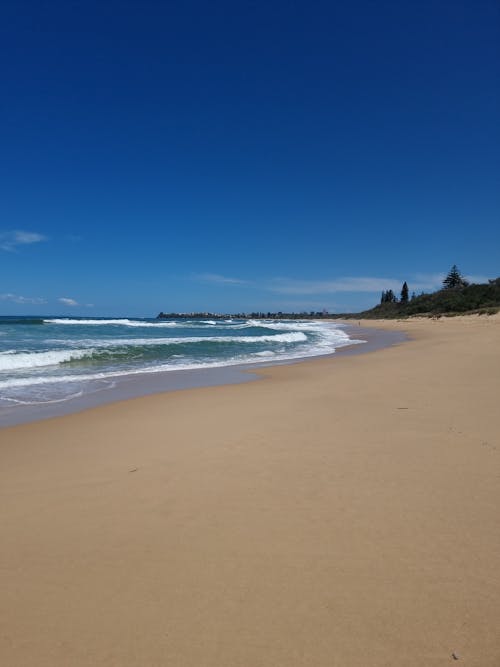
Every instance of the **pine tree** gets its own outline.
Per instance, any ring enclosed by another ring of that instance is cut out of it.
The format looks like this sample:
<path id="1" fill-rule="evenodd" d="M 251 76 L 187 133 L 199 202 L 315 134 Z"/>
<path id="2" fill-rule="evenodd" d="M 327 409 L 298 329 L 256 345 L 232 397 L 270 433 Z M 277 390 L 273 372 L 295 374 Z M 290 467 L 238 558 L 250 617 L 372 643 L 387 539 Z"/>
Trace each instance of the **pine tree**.
<path id="1" fill-rule="evenodd" d="M 463 287 L 467 287 L 468 283 L 462 275 L 456 265 L 453 265 L 446 277 L 443 281 L 443 289 L 453 289 Z"/>
<path id="2" fill-rule="evenodd" d="M 400 299 L 401 303 L 405 304 L 408 302 L 409 298 L 409 292 L 407 283 L 406 280 L 403 284 L 401 291 L 401 297 Z"/>

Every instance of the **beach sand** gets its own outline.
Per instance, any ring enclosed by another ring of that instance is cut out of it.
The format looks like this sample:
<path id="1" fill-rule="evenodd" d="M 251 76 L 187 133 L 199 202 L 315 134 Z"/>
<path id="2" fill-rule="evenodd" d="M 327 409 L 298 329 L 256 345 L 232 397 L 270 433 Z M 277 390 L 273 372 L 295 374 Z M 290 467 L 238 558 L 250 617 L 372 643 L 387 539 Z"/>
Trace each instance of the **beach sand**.
<path id="1" fill-rule="evenodd" d="M 325 358 L 259 371 L 263 379 L 245 384 L 186 390 L 124 401 L 76 414 L 0 430 L 0 665 L 7 667 L 139 666 L 150 667 L 369 667 L 462 665 L 488 667 L 500 666 L 500 322 L 499 316 L 362 324 L 408 331 L 411 341 L 372 353 Z"/>

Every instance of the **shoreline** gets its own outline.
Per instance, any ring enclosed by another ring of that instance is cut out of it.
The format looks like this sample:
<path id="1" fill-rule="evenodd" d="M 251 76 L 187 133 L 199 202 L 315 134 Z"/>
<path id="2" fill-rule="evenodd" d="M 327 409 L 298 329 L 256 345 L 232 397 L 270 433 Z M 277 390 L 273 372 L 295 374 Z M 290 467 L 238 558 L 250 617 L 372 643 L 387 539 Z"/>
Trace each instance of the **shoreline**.
<path id="1" fill-rule="evenodd" d="M 409 333 L 409 342 L 364 354 L 334 355 L 260 370 L 263 381 L 170 392 L 112 403 L 76 414 L 0 429 L 0 471 L 2 542 L 0 569 L 2 576 L 0 662 L 11 667 L 103 667 L 107 666 L 258 667 L 440 667 L 457 659 L 470 667 L 497 667 L 500 660 L 500 575 L 498 570 L 500 501 L 500 416 L 498 412 L 500 317 L 380 323 L 384 327 Z"/>
<path id="2" fill-rule="evenodd" d="M 188 390 L 194 388 L 236 384 L 259 380 L 259 371 L 269 367 L 302 363 L 318 358 L 341 356 L 345 354 L 358 354 L 372 351 L 403 342 L 406 335 L 366 326 L 361 327 L 338 320 L 334 322 L 343 324 L 349 336 L 354 339 L 360 335 L 367 340 L 362 344 L 354 343 L 344 347 L 340 347 L 332 354 L 298 358 L 279 361 L 176 371 L 166 371 L 162 373 L 141 373 L 134 375 L 124 375 L 116 379 L 115 386 L 92 391 L 81 396 L 45 403 L 0 407 L 0 430 L 7 427 L 78 413 L 92 408 L 125 400 L 174 391 Z"/>

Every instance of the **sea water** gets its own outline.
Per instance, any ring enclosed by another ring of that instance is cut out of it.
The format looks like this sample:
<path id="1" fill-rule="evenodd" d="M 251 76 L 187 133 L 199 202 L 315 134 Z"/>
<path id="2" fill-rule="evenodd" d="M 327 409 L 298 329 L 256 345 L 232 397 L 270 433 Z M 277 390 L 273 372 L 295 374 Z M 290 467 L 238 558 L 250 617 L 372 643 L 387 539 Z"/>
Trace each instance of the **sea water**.
<path id="1" fill-rule="evenodd" d="M 251 367 L 255 364 L 269 364 L 333 353 L 339 348 L 364 342 L 349 337 L 343 325 L 329 322 L 239 319 L 213 320 L 188 319 L 184 318 L 163 320 L 147 319 L 106 318 L 0 317 L 0 409 L 16 405 L 38 405 L 65 401 L 115 387 L 123 379 L 136 375 L 149 376 L 166 373 L 235 366 Z"/>

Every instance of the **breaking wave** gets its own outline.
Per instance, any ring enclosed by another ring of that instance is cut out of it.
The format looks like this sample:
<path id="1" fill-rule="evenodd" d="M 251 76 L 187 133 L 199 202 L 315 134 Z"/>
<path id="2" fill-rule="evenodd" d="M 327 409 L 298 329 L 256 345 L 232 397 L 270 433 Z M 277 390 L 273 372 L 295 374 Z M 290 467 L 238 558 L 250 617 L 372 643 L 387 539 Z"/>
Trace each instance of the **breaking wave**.
<path id="1" fill-rule="evenodd" d="M 325 322 L 248 319 L 244 320 L 190 320 L 186 318 L 166 321 L 119 318 L 46 318 L 34 320 L 47 326 L 25 328 L 26 318 L 14 319 L 13 327 L 3 327 L 0 349 L 0 406 L 19 404 L 37 404 L 67 400 L 75 396 L 109 387 L 127 376 L 178 371 L 276 363 L 334 353 L 339 347 L 364 342 L 350 339 L 340 325 Z M 131 336 L 132 328 L 138 336 Z"/>

